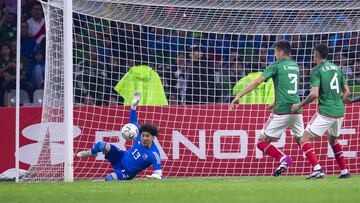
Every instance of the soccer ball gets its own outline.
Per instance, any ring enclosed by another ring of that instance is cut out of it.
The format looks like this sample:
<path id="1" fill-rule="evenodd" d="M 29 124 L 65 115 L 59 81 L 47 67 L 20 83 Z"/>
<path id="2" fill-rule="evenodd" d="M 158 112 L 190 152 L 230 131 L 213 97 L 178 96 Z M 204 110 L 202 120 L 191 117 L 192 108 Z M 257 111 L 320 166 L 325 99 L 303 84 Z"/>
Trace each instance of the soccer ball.
<path id="1" fill-rule="evenodd" d="M 125 125 L 124 125 L 121 130 L 121 134 L 124 139 L 128 140 L 132 140 L 136 139 L 136 138 L 139 133 L 138 127 L 135 124 L 129 123 Z"/>

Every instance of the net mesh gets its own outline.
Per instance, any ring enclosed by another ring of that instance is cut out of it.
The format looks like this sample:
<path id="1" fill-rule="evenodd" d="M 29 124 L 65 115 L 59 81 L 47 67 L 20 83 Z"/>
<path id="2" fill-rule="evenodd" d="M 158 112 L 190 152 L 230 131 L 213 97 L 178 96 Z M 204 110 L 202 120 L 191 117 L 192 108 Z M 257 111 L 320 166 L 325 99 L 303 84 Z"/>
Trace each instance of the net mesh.
<path id="1" fill-rule="evenodd" d="M 168 177 L 271 175 L 278 164 L 274 159 L 264 155 L 256 147 L 256 140 L 270 113 L 265 110 L 265 106 L 273 101 L 273 86 L 270 82 L 264 83 L 244 100 L 237 110 L 229 111 L 227 105 L 235 95 L 270 64 L 276 61 L 272 45 L 279 39 L 290 40 L 293 49 L 291 55 L 301 68 L 301 81 L 299 92 L 302 100 L 309 94 L 311 70 L 314 66 L 311 55 L 313 47 L 319 43 L 326 43 L 330 48 L 330 60 L 342 67 L 354 96 L 360 96 L 359 20 L 360 2 L 345 0 L 268 1 L 194 0 L 179 1 L 175 0 L 156 0 L 108 1 L 73 0 L 74 78 L 74 123 L 79 132 L 74 135 L 74 153 L 91 147 L 97 141 L 103 140 L 115 144 L 121 149 L 127 149 L 133 144 L 121 139 L 120 132 L 121 126 L 129 121 L 129 96 L 134 89 L 143 91 L 143 99 L 138 111 L 139 123 L 152 122 L 160 128 L 160 135 L 156 142 L 160 149 L 164 174 Z M 63 30 L 62 0 L 48 0 L 43 6 L 45 11 L 47 35 L 46 77 L 42 124 L 48 135 L 40 139 L 38 162 L 30 167 L 26 180 L 63 180 L 63 133 L 64 75 L 63 54 Z M 340 139 L 350 171 L 354 173 L 360 173 L 360 161 L 356 154 L 359 150 L 359 104 L 346 105 L 346 114 Z M 95 179 L 103 177 L 113 169 L 102 155 L 95 158 L 81 159 L 74 157 L 74 179 Z M 274 144 L 294 159 L 295 165 L 287 170 L 286 175 L 304 175 L 311 171 L 310 164 L 304 159 L 301 151 L 288 131 Z M 329 175 L 339 173 L 339 169 L 325 136 L 313 144 L 322 166 Z M 304 120 L 305 126 L 318 108 L 314 103 L 304 109 Z M 121 79 L 125 83 L 121 88 L 122 97 L 113 89 Z M 139 177 L 152 171 L 146 169 Z M 152 82 L 161 83 L 154 87 Z"/>

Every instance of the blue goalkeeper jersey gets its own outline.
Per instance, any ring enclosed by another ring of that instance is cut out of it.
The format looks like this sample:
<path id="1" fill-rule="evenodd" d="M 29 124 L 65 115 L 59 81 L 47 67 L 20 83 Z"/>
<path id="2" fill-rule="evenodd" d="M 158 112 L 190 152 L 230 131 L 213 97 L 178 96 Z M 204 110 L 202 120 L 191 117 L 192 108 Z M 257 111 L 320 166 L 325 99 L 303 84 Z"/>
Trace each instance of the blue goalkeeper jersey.
<path id="1" fill-rule="evenodd" d="M 124 156 L 121 161 L 122 166 L 124 167 L 128 175 L 132 177 L 135 177 L 137 173 L 138 173 L 145 169 L 151 165 L 152 165 L 154 170 L 161 170 L 161 164 L 160 153 L 153 140 L 151 147 L 149 148 L 144 147 L 141 143 L 141 135 L 139 134 L 134 142 L 133 146 L 128 150 L 125 152 Z M 136 113 L 136 110 L 131 109 L 130 114 L 130 123 L 132 123 L 139 127 L 138 120 Z"/>

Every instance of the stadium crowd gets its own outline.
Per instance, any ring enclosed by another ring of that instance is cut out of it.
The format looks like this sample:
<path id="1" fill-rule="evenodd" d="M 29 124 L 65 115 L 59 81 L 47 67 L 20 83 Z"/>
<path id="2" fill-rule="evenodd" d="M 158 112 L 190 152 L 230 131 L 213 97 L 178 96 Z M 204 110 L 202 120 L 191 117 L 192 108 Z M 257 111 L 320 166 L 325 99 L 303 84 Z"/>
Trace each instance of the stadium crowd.
<path id="1" fill-rule="evenodd" d="M 43 12 L 41 4 L 34 0 L 22 0 L 21 33 L 21 59 L 20 63 L 21 71 L 21 87 L 29 98 L 29 104 L 35 90 L 43 88 L 45 65 L 45 24 Z M 15 102 L 8 98 L 12 94 L 11 90 L 15 89 L 16 85 L 16 28 L 16 0 L 6 0 L 4 1 L 0 1 L 0 69 L 0 106 L 10 106 Z"/>
<path id="2" fill-rule="evenodd" d="M 330 59 L 343 68 L 351 88 L 360 96 L 360 49 L 359 32 L 307 35 L 247 35 L 194 32 L 179 30 L 172 30 L 110 21 L 74 13 L 74 78 L 75 100 L 76 104 L 97 105 L 119 105 L 123 103 L 122 98 L 112 89 L 132 66 L 146 64 L 157 72 L 161 78 L 169 104 L 176 104 L 229 103 L 234 94 L 234 87 L 236 83 L 251 73 L 263 71 L 269 64 L 275 61 L 272 45 L 277 39 L 288 39 L 292 44 L 292 58 L 302 66 L 302 74 L 300 94 L 303 97 L 307 95 L 310 88 L 309 74 L 314 65 L 311 57 L 313 46 L 320 42 L 326 42 L 331 49 Z M 29 97 L 28 105 L 36 102 L 34 98 L 35 91 L 44 88 L 45 56 L 45 28 L 44 15 L 40 4 L 35 0 L 22 0 L 21 42 L 21 87 Z M 16 24 L 16 0 L 0 1 L 0 106 L 11 106 L 11 93 L 15 86 Z"/>

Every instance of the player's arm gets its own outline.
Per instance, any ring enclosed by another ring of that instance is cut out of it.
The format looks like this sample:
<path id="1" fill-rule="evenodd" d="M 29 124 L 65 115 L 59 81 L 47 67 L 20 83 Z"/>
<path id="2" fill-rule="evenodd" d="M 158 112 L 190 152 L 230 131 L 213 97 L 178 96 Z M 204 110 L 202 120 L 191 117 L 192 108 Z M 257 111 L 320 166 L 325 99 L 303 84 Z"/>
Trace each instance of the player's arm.
<path id="1" fill-rule="evenodd" d="M 342 95 L 342 99 L 344 103 L 347 103 L 349 95 L 350 95 L 350 89 L 347 84 L 343 84 L 345 85 L 342 85 L 343 94 Z"/>
<path id="2" fill-rule="evenodd" d="M 163 179 L 161 165 L 161 160 L 160 156 L 158 152 L 153 152 L 154 156 L 152 160 L 153 170 L 154 170 L 152 174 L 151 175 L 147 175 L 144 177 L 151 179 Z"/>
<path id="3" fill-rule="evenodd" d="M 263 76 L 261 76 L 259 77 L 247 85 L 232 101 L 229 106 L 230 109 L 232 110 L 238 105 L 239 101 L 242 97 L 256 88 L 263 82 L 265 81 L 265 77 Z"/>
<path id="4" fill-rule="evenodd" d="M 292 109 L 293 112 L 298 110 L 299 109 L 303 106 L 308 104 L 312 102 L 319 97 L 320 78 L 320 77 L 319 73 L 315 70 L 314 71 L 310 77 L 311 91 L 309 95 L 300 103 L 296 104 L 293 104 L 291 109 Z"/>
<path id="5" fill-rule="evenodd" d="M 131 103 L 130 116 L 130 123 L 132 123 L 138 126 L 139 127 L 137 114 L 136 111 L 136 106 L 137 106 L 141 99 L 141 93 L 139 92 L 135 92 L 133 98 L 133 99 Z"/>
<path id="6" fill-rule="evenodd" d="M 319 87 L 312 87 L 311 90 L 310 94 L 301 102 L 297 104 L 293 104 L 292 107 L 292 111 L 295 111 L 304 106 L 312 102 L 319 97 Z"/>
<path id="7" fill-rule="evenodd" d="M 351 103 L 360 102 L 360 96 L 358 97 L 357 97 L 351 100 Z"/>

